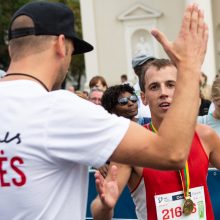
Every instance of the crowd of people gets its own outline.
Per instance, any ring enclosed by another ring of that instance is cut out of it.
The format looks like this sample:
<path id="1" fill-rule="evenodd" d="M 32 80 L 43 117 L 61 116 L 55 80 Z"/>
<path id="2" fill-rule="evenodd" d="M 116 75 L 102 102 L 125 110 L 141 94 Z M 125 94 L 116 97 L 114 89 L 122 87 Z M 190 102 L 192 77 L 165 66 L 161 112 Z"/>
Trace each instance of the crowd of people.
<path id="1" fill-rule="evenodd" d="M 164 49 L 169 59 L 159 59 L 147 53 L 142 54 L 138 53 L 130 62 L 138 79 L 135 85 L 131 84 L 124 73 L 118 85 L 109 86 L 103 76 L 94 76 L 89 83 L 89 91 L 75 91 L 73 85 L 65 90 L 59 89 L 66 76 L 72 56 L 93 50 L 93 46 L 76 36 L 74 29 L 74 14 L 65 4 L 42 1 L 36 1 L 24 5 L 13 15 L 8 31 L 10 62 L 8 69 L 0 81 L 0 95 L 3 104 L 0 109 L 0 117 L 1 187 L 0 212 L 3 219 L 13 220 L 46 219 L 71 219 L 80 220 L 85 219 L 88 183 L 88 168 L 93 167 L 97 169 L 95 176 L 98 195 L 92 203 L 91 208 L 94 220 L 107 220 L 113 217 L 114 208 L 125 186 L 128 185 L 136 208 L 136 213 L 139 220 L 147 220 L 166 219 L 171 209 L 175 209 L 175 218 L 214 220 L 214 217 L 206 180 L 209 164 L 220 169 L 220 140 L 219 136 L 220 104 L 220 78 L 215 78 L 210 95 L 215 110 L 209 115 L 198 116 L 202 105 L 209 97 L 203 94 L 207 85 L 207 80 L 201 70 L 207 47 L 208 31 L 203 12 L 196 3 L 186 6 L 178 37 L 171 43 L 163 33 L 155 29 L 151 33 Z M 203 114 L 209 110 L 203 110 Z"/>

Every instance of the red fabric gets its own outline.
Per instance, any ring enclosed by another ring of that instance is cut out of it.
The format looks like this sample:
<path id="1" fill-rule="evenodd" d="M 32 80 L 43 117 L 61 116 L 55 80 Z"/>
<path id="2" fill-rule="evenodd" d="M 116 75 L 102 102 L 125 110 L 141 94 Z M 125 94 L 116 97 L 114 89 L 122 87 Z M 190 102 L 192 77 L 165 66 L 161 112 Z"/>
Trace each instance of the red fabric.
<path id="1" fill-rule="evenodd" d="M 147 209 L 148 216 L 148 220 L 157 220 L 156 208 L 154 199 L 154 195 L 169 193 L 182 190 L 181 179 L 178 171 L 161 171 L 148 168 L 144 168 L 143 175 L 146 189 Z M 192 144 L 190 153 L 188 159 L 189 170 L 190 180 L 190 187 L 204 186 L 204 191 L 206 203 L 206 208 L 207 220 L 214 220 L 214 216 L 211 203 L 206 180 L 208 171 L 208 165 L 209 163 L 208 158 L 203 148 L 199 138 L 197 134 L 195 134 Z"/>

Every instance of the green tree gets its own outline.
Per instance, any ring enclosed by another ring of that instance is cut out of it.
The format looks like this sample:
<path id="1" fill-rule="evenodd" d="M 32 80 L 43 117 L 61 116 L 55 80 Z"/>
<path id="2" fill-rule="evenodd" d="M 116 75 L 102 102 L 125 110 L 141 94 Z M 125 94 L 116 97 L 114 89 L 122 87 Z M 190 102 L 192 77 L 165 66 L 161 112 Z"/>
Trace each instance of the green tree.
<path id="1" fill-rule="evenodd" d="M 0 18 L 1 16 L 0 23 L 0 63 L 1 63 L 6 67 L 7 67 L 9 63 L 9 59 L 7 45 L 7 32 L 9 25 L 11 17 L 16 10 L 22 5 L 30 1 L 26 0 L 10 0 L 6 1 L 4 0 L 0 0 Z"/>
<path id="2" fill-rule="evenodd" d="M 0 63 L 2 63 L 6 69 L 10 60 L 8 55 L 7 40 L 7 32 L 10 22 L 10 20 L 15 11 L 23 5 L 28 2 L 33 2 L 30 0 L 0 0 L 0 18 L 1 16 L 0 23 Z M 80 85 L 80 81 L 81 77 L 85 72 L 84 55 L 78 55 L 73 57 L 70 67 L 69 76 L 77 81 L 77 84 Z M 69 7 L 74 11 L 75 25 L 75 29 L 76 33 L 79 38 L 82 38 L 81 16 L 80 13 L 80 5 L 79 0 L 50 0 L 50 2 L 61 2 L 65 4 Z M 75 89 L 81 89 L 79 87 Z"/>

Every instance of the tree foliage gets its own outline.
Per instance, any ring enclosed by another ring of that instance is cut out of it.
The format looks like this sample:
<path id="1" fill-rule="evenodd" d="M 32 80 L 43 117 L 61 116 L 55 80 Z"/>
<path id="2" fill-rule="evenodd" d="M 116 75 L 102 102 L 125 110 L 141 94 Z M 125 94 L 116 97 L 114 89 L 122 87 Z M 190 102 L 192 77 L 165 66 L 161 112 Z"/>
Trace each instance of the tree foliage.
<path id="1" fill-rule="evenodd" d="M 28 0 L 0 0 L 0 54 L 0 61 L 6 69 L 9 63 L 9 58 L 7 44 L 7 32 L 10 22 L 10 20 L 15 11 L 19 8 L 26 3 L 34 1 Z M 50 2 L 61 2 L 65 4 L 74 11 L 75 25 L 75 29 L 76 33 L 79 38 L 82 38 L 81 16 L 80 13 L 80 5 L 79 0 L 50 0 Z M 80 75 L 84 74 L 84 56 L 82 55 L 76 55 L 78 56 L 73 56 L 72 62 L 71 62 L 69 74 L 76 79 L 80 79 Z"/>
<path id="2" fill-rule="evenodd" d="M 11 18 L 14 12 L 22 5 L 28 2 L 28 0 L 11 0 L 7 1 L 3 0 L 0 0 L 0 18 L 1 16 L 0 23 L 0 61 L 5 67 L 8 66 L 9 60 L 8 51 L 6 43 L 7 39 L 7 32 L 10 21 Z"/>

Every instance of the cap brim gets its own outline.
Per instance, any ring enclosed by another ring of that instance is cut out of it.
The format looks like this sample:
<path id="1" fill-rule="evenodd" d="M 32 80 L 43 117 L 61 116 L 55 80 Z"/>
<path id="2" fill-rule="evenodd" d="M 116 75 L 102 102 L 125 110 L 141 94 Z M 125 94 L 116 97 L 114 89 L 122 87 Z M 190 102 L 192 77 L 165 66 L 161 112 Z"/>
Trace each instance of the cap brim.
<path id="1" fill-rule="evenodd" d="M 135 67 L 140 66 L 146 62 L 147 62 L 157 59 L 155 58 L 156 57 L 151 56 L 147 57 L 147 58 L 140 61 L 141 60 L 134 60 L 136 61 L 132 60 L 132 68 L 137 68 Z"/>
<path id="2" fill-rule="evenodd" d="M 94 49 L 92 45 L 87 42 L 76 37 L 71 38 L 73 39 L 74 45 L 74 50 L 73 55 L 80 54 L 92 51 Z"/>
<path id="3" fill-rule="evenodd" d="M 139 65 L 141 65 L 146 62 L 151 61 L 156 59 L 156 58 L 152 56 L 150 57 L 149 57 L 138 64 Z"/>

